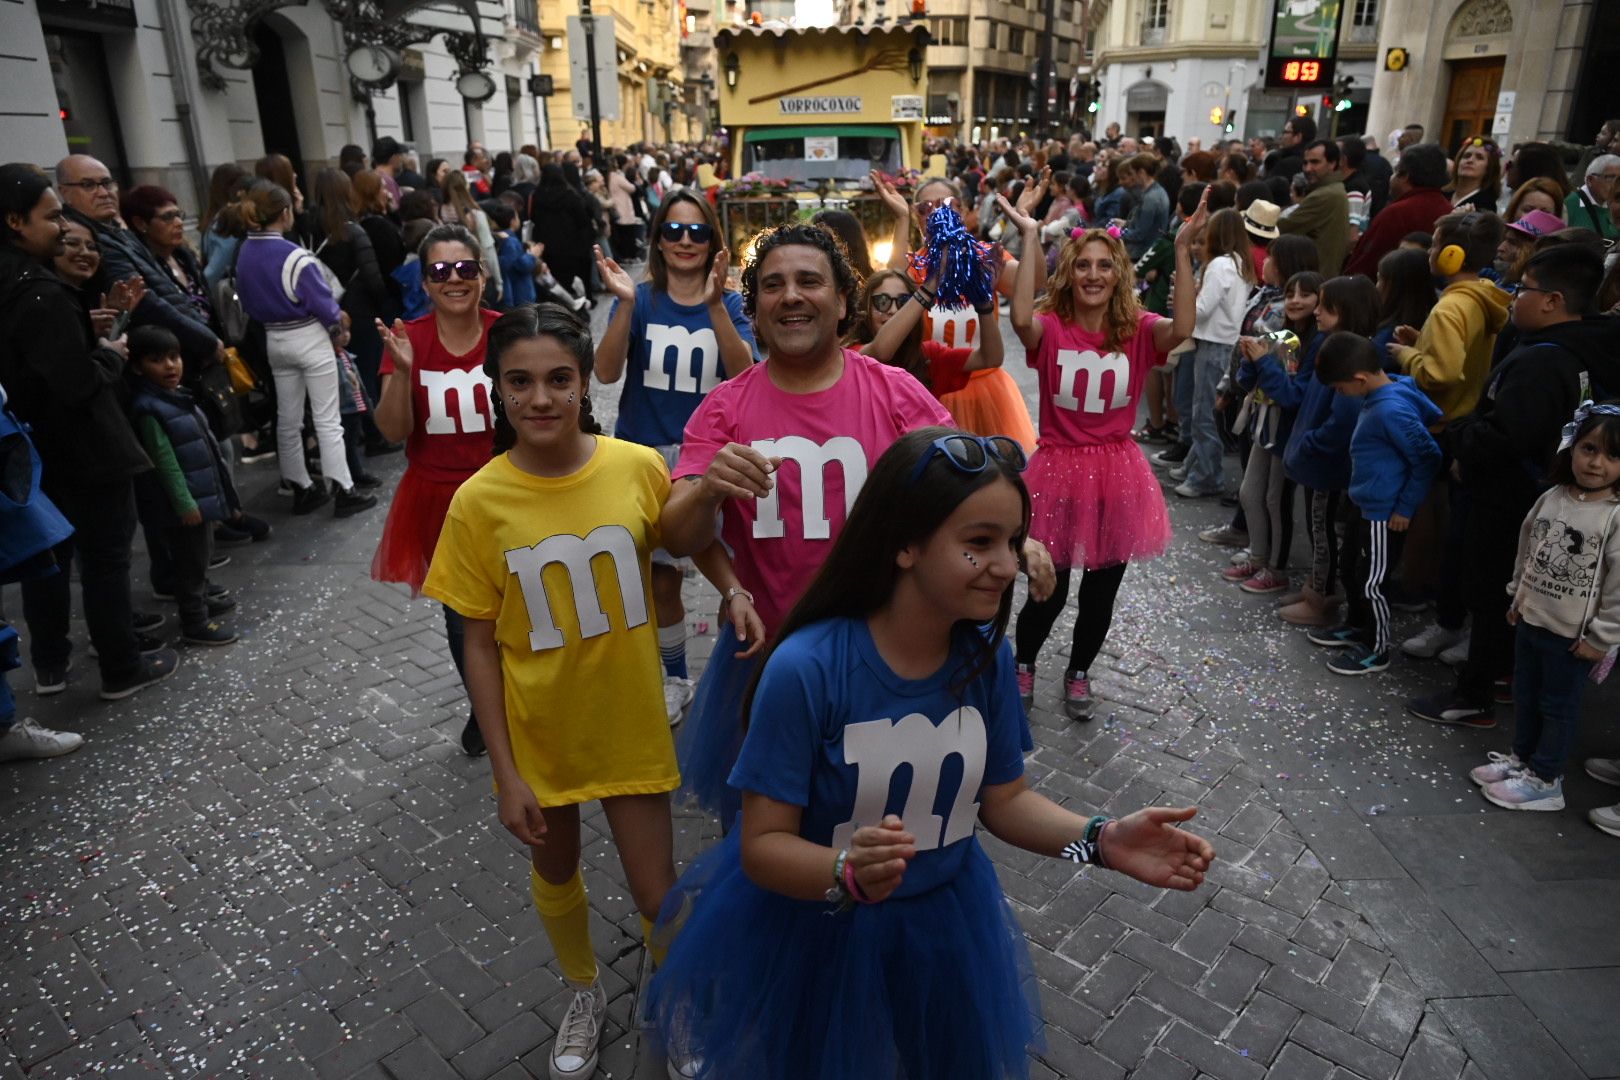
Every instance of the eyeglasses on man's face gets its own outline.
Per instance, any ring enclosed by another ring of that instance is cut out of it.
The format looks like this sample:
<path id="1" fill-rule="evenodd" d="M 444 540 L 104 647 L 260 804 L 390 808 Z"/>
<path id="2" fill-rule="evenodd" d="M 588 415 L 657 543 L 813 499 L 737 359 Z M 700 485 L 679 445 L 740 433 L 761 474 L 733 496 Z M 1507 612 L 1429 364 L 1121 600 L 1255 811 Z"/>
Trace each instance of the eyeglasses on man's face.
<path id="1" fill-rule="evenodd" d="M 66 182 L 60 186 L 76 188 L 87 193 L 97 191 L 112 192 L 118 189 L 118 181 L 108 176 L 97 179 L 93 178 L 87 178 L 72 182 Z"/>

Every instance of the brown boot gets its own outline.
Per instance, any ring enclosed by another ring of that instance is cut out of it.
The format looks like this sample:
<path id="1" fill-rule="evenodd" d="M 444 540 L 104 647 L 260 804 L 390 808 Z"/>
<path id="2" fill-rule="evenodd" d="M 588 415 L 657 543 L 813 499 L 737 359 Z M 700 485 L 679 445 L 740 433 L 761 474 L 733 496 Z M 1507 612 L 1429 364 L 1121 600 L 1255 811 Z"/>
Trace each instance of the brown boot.
<path id="1" fill-rule="evenodd" d="M 1280 619 L 1293 625 L 1309 627 L 1318 627 L 1332 625 L 1335 617 L 1334 605 L 1330 606 L 1320 592 L 1308 584 L 1302 591 L 1302 598 L 1296 603 L 1279 608 L 1276 613 Z"/>

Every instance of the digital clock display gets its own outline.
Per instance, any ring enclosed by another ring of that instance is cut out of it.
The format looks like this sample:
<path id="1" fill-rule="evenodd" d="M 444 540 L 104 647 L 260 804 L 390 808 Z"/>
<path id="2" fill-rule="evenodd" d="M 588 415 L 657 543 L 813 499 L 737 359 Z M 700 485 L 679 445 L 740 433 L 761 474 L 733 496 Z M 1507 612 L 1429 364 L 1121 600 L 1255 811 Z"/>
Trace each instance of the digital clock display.
<path id="1" fill-rule="evenodd" d="M 1267 57 L 1265 86 L 1276 89 L 1309 89 L 1330 85 L 1335 74 L 1337 46 L 1343 7 L 1342 0 L 1272 0 L 1271 32 Z"/>

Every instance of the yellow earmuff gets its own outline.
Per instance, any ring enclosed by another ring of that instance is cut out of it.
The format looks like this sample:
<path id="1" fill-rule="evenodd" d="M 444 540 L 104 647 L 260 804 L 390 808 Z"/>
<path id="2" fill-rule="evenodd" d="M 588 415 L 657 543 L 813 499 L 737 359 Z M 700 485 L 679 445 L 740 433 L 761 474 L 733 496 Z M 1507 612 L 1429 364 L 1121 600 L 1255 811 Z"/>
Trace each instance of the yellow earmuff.
<path id="1" fill-rule="evenodd" d="M 1460 245 L 1451 244 L 1442 248 L 1436 259 L 1436 265 L 1442 275 L 1449 277 L 1455 275 L 1461 271 L 1466 258 L 1464 249 Z"/>

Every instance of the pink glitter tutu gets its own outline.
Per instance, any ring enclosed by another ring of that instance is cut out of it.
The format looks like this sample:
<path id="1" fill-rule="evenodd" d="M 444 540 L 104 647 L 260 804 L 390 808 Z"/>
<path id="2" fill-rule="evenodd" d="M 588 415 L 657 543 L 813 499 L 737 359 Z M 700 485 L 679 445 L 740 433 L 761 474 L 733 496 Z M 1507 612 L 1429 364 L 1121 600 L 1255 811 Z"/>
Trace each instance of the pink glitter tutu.
<path id="1" fill-rule="evenodd" d="M 1155 557 L 1166 551 L 1171 535 L 1167 509 L 1159 482 L 1138 445 L 1128 437 L 1098 445 L 1055 445 L 1043 442 L 1031 460 L 1024 477 L 1032 497 L 1032 536 L 1047 546 L 1058 568 L 1094 569 Z"/>

